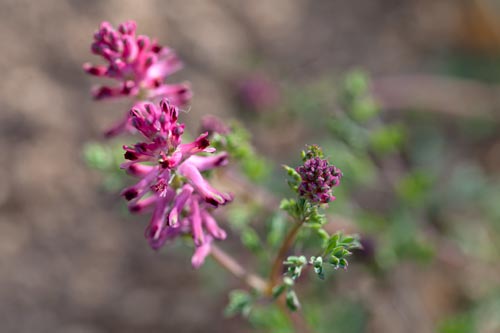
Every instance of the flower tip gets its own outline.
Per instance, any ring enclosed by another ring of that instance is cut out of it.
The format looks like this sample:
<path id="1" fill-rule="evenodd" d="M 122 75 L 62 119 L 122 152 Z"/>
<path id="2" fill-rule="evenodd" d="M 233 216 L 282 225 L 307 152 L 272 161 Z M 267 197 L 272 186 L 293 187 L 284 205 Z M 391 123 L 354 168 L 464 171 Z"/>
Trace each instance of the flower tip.
<path id="1" fill-rule="evenodd" d="M 207 203 L 215 207 L 219 207 L 218 206 L 223 204 L 224 202 L 224 200 L 219 196 L 218 198 L 214 197 L 206 197 L 205 200 Z"/>
<path id="2" fill-rule="evenodd" d="M 150 248 L 156 252 L 158 252 L 162 246 L 163 245 L 162 242 L 160 242 L 153 240 L 149 240 L 148 242 L 150 247 L 152 247 Z"/>
<path id="3" fill-rule="evenodd" d="M 227 165 L 229 161 L 229 155 L 227 152 L 223 152 L 225 153 L 220 154 L 214 164 L 216 167 L 223 166 Z"/>
<path id="4" fill-rule="evenodd" d="M 227 234 L 224 230 L 220 229 L 214 233 L 214 237 L 220 240 L 225 240 L 227 238 Z"/>
<path id="5" fill-rule="evenodd" d="M 144 208 L 143 205 L 140 205 L 136 203 L 137 204 L 133 204 L 128 207 L 129 211 L 132 213 L 140 213 L 143 209 Z"/>
<path id="6" fill-rule="evenodd" d="M 114 92 L 111 88 L 106 86 L 102 86 L 97 88 L 92 91 L 92 95 L 95 101 L 96 100 L 101 100 L 107 98 L 112 97 Z"/>
<path id="7" fill-rule="evenodd" d="M 193 256 L 191 262 L 192 266 L 194 269 L 198 269 L 202 266 L 204 262 L 204 258 L 201 258 L 197 256 Z"/>
<path id="8" fill-rule="evenodd" d="M 210 254 L 210 241 L 207 242 L 209 243 L 206 243 L 196 248 L 191 260 L 192 266 L 195 270 L 201 267 L 205 261 L 206 257 Z"/>
<path id="9" fill-rule="evenodd" d="M 170 226 L 175 226 L 178 222 L 178 214 L 176 210 L 174 208 L 169 215 L 167 221 L 167 225 Z"/>
<path id="10" fill-rule="evenodd" d="M 206 148 L 210 145 L 210 141 L 208 139 L 209 132 L 204 132 L 196 139 L 195 143 L 198 149 L 199 148 L 201 150 L 205 150 L 206 152 Z M 215 152 L 215 149 L 214 150 Z"/>
<path id="11" fill-rule="evenodd" d="M 125 197 L 126 200 L 129 201 L 137 197 L 138 193 L 138 191 L 134 188 L 129 188 L 122 191 L 121 195 Z"/>
<path id="12" fill-rule="evenodd" d="M 129 150 L 124 153 L 124 157 L 125 159 L 133 161 L 138 159 L 137 155 L 133 152 Z"/>

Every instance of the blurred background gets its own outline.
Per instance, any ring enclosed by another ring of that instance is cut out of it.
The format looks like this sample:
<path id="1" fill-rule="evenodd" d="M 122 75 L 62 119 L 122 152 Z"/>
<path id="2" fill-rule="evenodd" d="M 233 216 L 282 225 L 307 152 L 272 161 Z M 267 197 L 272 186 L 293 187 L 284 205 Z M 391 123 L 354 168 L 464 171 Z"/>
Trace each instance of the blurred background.
<path id="1" fill-rule="evenodd" d="M 173 80 L 190 80 L 195 94 L 187 120 L 189 129 L 197 132 L 202 115 L 215 114 L 225 119 L 237 119 L 251 131 L 256 151 L 277 167 L 250 176 L 250 183 L 265 183 L 272 194 L 286 189 L 280 163 L 298 164 L 298 153 L 306 143 L 321 143 L 332 161 L 344 171 L 345 179 L 332 206 L 332 230 L 342 229 L 363 235 L 365 250 L 356 254 L 348 271 L 336 272 L 330 280 L 300 291 L 308 319 L 315 332 L 442 332 L 500 332 L 500 129 L 500 6 L 497 0 L 409 0 L 339 1 L 335 0 L 215 1 L 49 1 L 0 0 L 1 79 L 0 100 L 0 332 L 98 333 L 109 332 L 252 332 L 251 325 L 241 318 L 225 319 L 222 315 L 228 291 L 241 285 L 210 262 L 199 271 L 193 271 L 188 263 L 191 252 L 173 244 L 154 254 L 142 237 L 145 221 L 127 215 L 112 180 L 87 165 L 82 153 L 87 142 L 102 142 L 101 133 L 128 108 L 127 102 L 93 102 L 88 91 L 95 82 L 81 71 L 83 61 L 99 62 L 89 51 L 92 35 L 103 19 L 115 25 L 129 19 L 137 20 L 139 33 L 157 37 L 161 44 L 175 48 L 186 66 Z M 252 321 L 262 332 L 270 332 L 271 319 L 260 313 Z M 248 220 L 248 215 L 234 210 L 228 213 L 231 220 Z M 253 245 L 248 249 L 233 251 L 244 263 Z M 222 245 L 236 250 L 237 239 Z M 265 218 L 253 223 L 258 232 Z M 250 197 L 262 195 L 247 188 Z"/>

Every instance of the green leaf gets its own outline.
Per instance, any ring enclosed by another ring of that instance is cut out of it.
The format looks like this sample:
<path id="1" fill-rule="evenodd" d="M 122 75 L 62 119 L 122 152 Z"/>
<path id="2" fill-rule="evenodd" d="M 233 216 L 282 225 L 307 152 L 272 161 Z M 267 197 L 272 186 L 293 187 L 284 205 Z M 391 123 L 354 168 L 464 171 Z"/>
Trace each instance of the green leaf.
<path id="1" fill-rule="evenodd" d="M 311 257 L 310 262 L 313 265 L 315 273 L 317 274 L 319 278 L 323 280 L 325 277 L 324 278 L 323 265 L 323 259 L 321 256 L 317 257 L 313 257 L 315 256 Z"/>
<path id="2" fill-rule="evenodd" d="M 293 279 L 297 279 L 300 275 L 304 266 L 307 264 L 307 260 L 305 256 L 289 256 L 284 263 L 283 261 L 284 265 L 289 266 L 287 272 L 292 278 Z"/>
<path id="3" fill-rule="evenodd" d="M 404 127 L 400 124 L 393 124 L 391 125 L 387 125 L 379 129 L 371 134 L 370 141 L 371 145 L 375 151 L 379 154 L 385 154 L 389 153 L 394 152 L 401 148 L 404 143 L 406 139 L 406 132 Z"/>
<path id="4" fill-rule="evenodd" d="M 351 236 L 349 235 L 347 236 L 342 239 L 342 243 L 344 244 L 348 244 L 352 243 L 356 240 L 354 236 Z"/>
<path id="5" fill-rule="evenodd" d="M 329 263 L 333 265 L 335 267 L 333 268 L 338 268 L 340 260 L 336 257 L 334 256 L 330 256 L 329 261 Z"/>
<path id="6" fill-rule="evenodd" d="M 250 227 L 246 227 L 242 229 L 240 236 L 241 241 L 244 246 L 254 253 L 256 253 L 261 252 L 263 248 L 260 239 L 258 235 L 254 229 Z"/>
<path id="7" fill-rule="evenodd" d="M 339 246 L 335 248 L 332 251 L 332 255 L 338 258 L 342 258 L 343 256 L 344 250 L 345 250 L 343 246 Z"/>
<path id="8" fill-rule="evenodd" d="M 273 248 L 277 248 L 280 244 L 284 236 L 286 223 L 285 218 L 286 218 L 284 214 L 279 212 L 272 217 L 269 230 L 267 234 L 267 244 Z"/>
<path id="9" fill-rule="evenodd" d="M 302 179 L 299 173 L 293 168 L 286 165 L 283 165 L 283 167 L 287 172 L 288 176 L 292 177 L 295 180 L 299 182 L 302 180 Z"/>
<path id="10" fill-rule="evenodd" d="M 401 180 L 397 186 L 397 192 L 400 197 L 405 201 L 412 204 L 419 204 L 424 202 L 429 193 L 432 189 L 432 185 L 434 184 L 433 179 L 426 171 L 418 170 L 411 173 Z"/>
<path id="11" fill-rule="evenodd" d="M 288 184 L 291 189 L 295 192 L 297 192 L 299 186 L 302 181 L 302 179 L 299 173 L 296 172 L 296 170 L 286 165 L 283 165 L 283 167 L 287 172 L 288 175 L 291 179 L 288 180 Z"/>
<path id="12" fill-rule="evenodd" d="M 333 235 L 332 235 L 328 241 L 327 246 L 324 252 L 326 253 L 330 253 L 337 245 L 340 238 L 340 233 L 338 232 Z"/>
<path id="13" fill-rule="evenodd" d="M 213 134 L 211 140 L 211 145 L 217 149 L 227 151 L 231 157 L 239 163 L 244 174 L 250 179 L 254 181 L 262 181 L 270 174 L 271 169 L 265 159 L 257 155 L 251 143 L 251 134 L 245 129 L 243 125 L 235 121 L 231 122 L 231 132 L 223 135 L 218 133 Z"/>
<path id="14" fill-rule="evenodd" d="M 318 231 L 317 232 L 320 237 L 321 238 L 325 240 L 327 240 L 331 237 L 330 236 L 327 231 L 321 228 L 320 228 L 316 230 Z"/>
<path id="15" fill-rule="evenodd" d="M 286 303 L 288 307 L 291 311 L 295 311 L 299 309 L 300 307 L 300 303 L 296 294 L 293 290 L 289 290 L 286 295 Z"/>
<path id="16" fill-rule="evenodd" d="M 320 214 L 318 211 L 318 207 L 309 205 L 306 208 L 305 214 L 303 214 L 307 217 L 305 219 L 307 223 L 307 224 L 321 226 L 325 224 L 326 222 L 326 218 L 324 214 Z"/>
<path id="17" fill-rule="evenodd" d="M 243 172 L 250 180 L 260 182 L 265 179 L 268 175 L 271 169 L 269 165 L 266 160 L 262 158 L 257 156 L 253 156 L 252 158 L 241 159 L 241 167 Z"/>
<path id="18" fill-rule="evenodd" d="M 277 298 L 286 290 L 288 286 L 285 284 L 281 284 L 276 286 L 275 286 L 272 291 L 272 297 L 276 299 Z"/>
<path id="19" fill-rule="evenodd" d="M 345 92 L 354 97 L 357 97 L 365 94 L 368 90 L 369 79 L 366 73 L 360 70 L 353 70 L 346 75 L 344 82 L 344 88 Z"/>
<path id="20" fill-rule="evenodd" d="M 307 147 L 307 151 L 302 151 L 301 154 L 302 159 L 305 163 L 305 161 L 316 157 L 323 158 L 324 158 L 324 155 L 321 147 L 317 145 L 308 145 Z"/>
<path id="21" fill-rule="evenodd" d="M 351 108 L 349 109 L 349 113 L 352 118 L 358 122 L 364 123 L 371 119 L 379 113 L 379 109 L 377 105 L 371 97 L 367 96 L 366 97 L 357 99 L 353 101 Z"/>
<path id="22" fill-rule="evenodd" d="M 293 286 L 294 284 L 294 280 L 292 278 L 285 276 L 283 279 L 284 284 L 289 287 Z"/>
<path id="23" fill-rule="evenodd" d="M 347 268 L 348 264 L 347 260 L 345 258 L 341 258 L 339 261 L 338 267 L 339 266 L 341 268 Z"/>
<path id="24" fill-rule="evenodd" d="M 299 265 L 301 266 L 306 264 L 307 262 L 307 260 L 305 256 L 289 256 L 284 263 L 286 265 Z"/>
<path id="25" fill-rule="evenodd" d="M 243 290 L 232 290 L 229 295 L 229 302 L 227 306 L 224 311 L 225 316 L 231 317 L 240 313 L 244 316 L 248 316 L 251 310 L 253 300 L 250 294 Z"/>
<path id="26" fill-rule="evenodd" d="M 296 214 L 297 210 L 297 204 L 295 200 L 291 199 L 283 199 L 280 204 L 280 209 L 286 212 L 290 215 L 293 216 Z"/>

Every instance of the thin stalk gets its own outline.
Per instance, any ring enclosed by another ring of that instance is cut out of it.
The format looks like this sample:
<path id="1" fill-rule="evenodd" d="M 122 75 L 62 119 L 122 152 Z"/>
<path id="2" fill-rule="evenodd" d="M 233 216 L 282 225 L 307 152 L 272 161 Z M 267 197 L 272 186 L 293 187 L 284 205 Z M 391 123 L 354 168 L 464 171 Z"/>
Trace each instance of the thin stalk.
<path id="1" fill-rule="evenodd" d="M 235 259 L 223 250 L 216 245 L 212 244 L 211 247 L 211 254 L 214 259 L 217 263 L 239 279 L 243 281 L 249 286 L 254 289 L 264 294 L 267 284 L 265 280 L 261 277 L 253 273 L 248 272 L 245 268 L 238 263 Z"/>
<path id="2" fill-rule="evenodd" d="M 281 275 L 282 268 L 283 262 L 297 235 L 304 221 L 303 219 L 296 222 L 292 229 L 290 230 L 282 244 L 274 261 L 272 267 L 267 288 L 267 294 L 270 295 L 272 294 L 272 290 L 277 283 Z"/>

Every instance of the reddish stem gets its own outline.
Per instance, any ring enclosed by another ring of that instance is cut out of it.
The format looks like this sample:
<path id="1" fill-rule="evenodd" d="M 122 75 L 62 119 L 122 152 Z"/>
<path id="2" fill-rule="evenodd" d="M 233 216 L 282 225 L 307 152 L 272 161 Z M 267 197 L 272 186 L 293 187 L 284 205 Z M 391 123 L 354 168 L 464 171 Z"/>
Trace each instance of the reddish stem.
<path id="1" fill-rule="evenodd" d="M 236 260 L 216 245 L 212 244 L 211 247 L 211 254 L 215 261 L 231 273 L 236 277 L 244 281 L 247 285 L 256 290 L 263 293 L 266 289 L 267 284 L 265 280 L 259 276 L 250 272 L 246 271 L 244 267 L 239 264 Z"/>
<path id="2" fill-rule="evenodd" d="M 276 257 L 273 263 L 267 288 L 267 294 L 272 296 L 272 290 L 277 283 L 281 275 L 284 260 L 298 233 L 301 227 L 305 220 L 299 220 L 293 227 L 289 232 L 286 237 L 280 248 Z"/>

